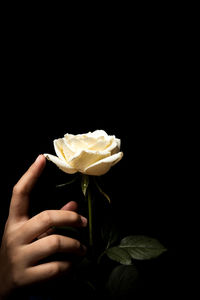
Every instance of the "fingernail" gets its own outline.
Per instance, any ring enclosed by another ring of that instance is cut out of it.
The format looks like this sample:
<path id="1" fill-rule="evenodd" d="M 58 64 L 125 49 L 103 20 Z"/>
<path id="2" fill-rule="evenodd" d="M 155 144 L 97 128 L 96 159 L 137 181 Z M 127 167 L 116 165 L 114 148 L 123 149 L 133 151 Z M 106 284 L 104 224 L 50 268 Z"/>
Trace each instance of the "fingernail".
<path id="1" fill-rule="evenodd" d="M 44 158 L 45 158 L 43 154 L 42 154 L 38 155 L 38 156 L 35 161 L 36 164 L 40 162 L 42 160 L 44 160 Z M 46 161 L 47 160 L 45 160 L 45 161 Z"/>
<path id="2" fill-rule="evenodd" d="M 81 252 L 86 253 L 87 249 L 87 247 L 85 245 L 81 244 L 80 249 L 81 247 Z"/>
<path id="3" fill-rule="evenodd" d="M 41 158 L 42 154 L 38 155 L 38 156 L 35 161 L 36 164 Z"/>
<path id="4" fill-rule="evenodd" d="M 87 225 L 87 218 L 86 218 L 82 216 L 80 216 L 83 227 L 86 227 Z"/>

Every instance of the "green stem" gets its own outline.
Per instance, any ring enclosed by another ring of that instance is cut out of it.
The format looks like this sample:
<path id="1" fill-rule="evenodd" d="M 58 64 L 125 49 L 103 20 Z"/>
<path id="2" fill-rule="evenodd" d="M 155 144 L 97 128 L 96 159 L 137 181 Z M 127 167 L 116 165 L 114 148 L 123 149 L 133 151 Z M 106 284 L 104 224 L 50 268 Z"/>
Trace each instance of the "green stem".
<path id="1" fill-rule="evenodd" d="M 97 260 L 97 264 L 100 264 L 101 258 L 103 257 L 106 252 L 107 251 L 103 251 L 99 256 Z"/>
<path id="2" fill-rule="evenodd" d="M 88 186 L 88 215 L 89 221 L 88 219 L 89 223 L 89 245 L 92 246 L 93 244 L 92 226 L 92 200 L 90 188 Z"/>

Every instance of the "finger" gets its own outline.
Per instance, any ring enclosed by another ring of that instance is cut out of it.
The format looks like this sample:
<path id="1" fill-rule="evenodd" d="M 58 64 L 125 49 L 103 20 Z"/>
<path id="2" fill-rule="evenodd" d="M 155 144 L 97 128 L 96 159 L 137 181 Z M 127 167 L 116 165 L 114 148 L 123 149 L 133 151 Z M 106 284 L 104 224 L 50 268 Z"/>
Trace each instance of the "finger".
<path id="1" fill-rule="evenodd" d="M 62 207 L 61 210 L 62 210 L 77 211 L 78 207 L 78 206 L 77 202 L 73 201 L 71 201 L 69 202 Z"/>
<path id="2" fill-rule="evenodd" d="M 73 201 L 71 201 L 69 202 L 60 209 L 63 210 L 76 211 L 78 209 L 78 205 L 77 202 Z M 42 238 L 51 234 L 55 232 L 55 229 L 53 228 L 48 229 L 45 233 L 44 233 L 39 236 L 38 235 L 38 239 Z"/>
<path id="3" fill-rule="evenodd" d="M 14 187 L 13 189 L 13 193 L 10 206 L 10 210 L 9 213 L 10 217 L 20 218 L 26 216 L 26 218 L 28 213 L 29 199 L 29 195 L 37 181 L 42 172 L 44 168 L 46 163 L 46 159 L 43 155 L 39 155 L 35 161 L 30 167 L 27 171 L 20 179 Z"/>
<path id="4" fill-rule="evenodd" d="M 52 261 L 54 262 L 50 262 L 31 267 L 26 270 L 26 284 L 29 284 L 41 282 L 60 276 L 60 275 L 68 273 L 70 271 L 72 264 L 72 262 L 68 261 Z"/>
<path id="5" fill-rule="evenodd" d="M 54 234 L 46 237 L 42 239 L 36 241 L 26 246 L 24 254 L 28 259 L 29 265 L 33 265 L 37 262 L 54 254 L 59 253 L 73 254 L 78 256 L 82 256 L 85 255 L 86 251 L 86 247 L 79 242 L 78 240 L 64 236 Z"/>
<path id="6" fill-rule="evenodd" d="M 84 217 L 80 215 L 75 212 L 62 210 L 47 210 L 49 211 L 44 211 L 25 222 L 21 228 L 18 239 L 20 239 L 22 243 L 29 243 L 42 234 L 46 232 L 51 228 L 55 226 L 63 226 L 82 227 L 86 227 L 87 225 L 87 219 Z"/>

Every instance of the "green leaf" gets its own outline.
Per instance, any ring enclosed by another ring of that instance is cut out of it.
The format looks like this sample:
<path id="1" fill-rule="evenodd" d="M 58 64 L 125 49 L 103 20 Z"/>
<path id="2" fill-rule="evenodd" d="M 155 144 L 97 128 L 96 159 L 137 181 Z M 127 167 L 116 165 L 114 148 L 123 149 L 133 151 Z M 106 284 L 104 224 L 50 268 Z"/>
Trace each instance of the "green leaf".
<path id="1" fill-rule="evenodd" d="M 93 176 L 94 182 L 95 184 L 100 193 L 107 199 L 109 203 L 111 203 L 111 199 L 110 198 L 102 189 L 99 185 L 99 183 L 98 183 L 96 178 L 94 177 Z"/>
<path id="2" fill-rule="evenodd" d="M 61 184 L 56 185 L 57 188 L 66 187 L 64 186 L 69 185 L 73 183 L 77 180 L 78 177 L 76 175 L 73 179 L 68 182 Z"/>
<path id="3" fill-rule="evenodd" d="M 81 184 L 81 188 L 84 195 L 85 196 L 86 196 L 87 190 L 89 183 L 89 176 L 87 175 L 82 174 Z"/>
<path id="4" fill-rule="evenodd" d="M 133 265 L 129 266 L 119 265 L 113 269 L 109 277 L 107 282 L 106 287 L 107 292 L 112 299 L 126 299 L 130 298 L 130 296 L 134 295 L 134 291 L 136 290 L 138 281 L 138 272 L 135 266 Z"/>
<path id="5" fill-rule="evenodd" d="M 83 283 L 87 285 L 88 285 L 88 287 L 94 291 L 96 291 L 96 288 L 92 282 L 88 280 L 84 280 Z"/>
<path id="6" fill-rule="evenodd" d="M 121 248 L 116 246 L 116 247 L 109 248 L 105 250 L 105 252 L 109 258 L 124 265 L 131 265 L 132 263 L 131 257 L 127 251 Z"/>
<path id="7" fill-rule="evenodd" d="M 101 229 L 101 234 L 102 238 L 106 245 L 106 248 L 108 248 L 120 240 L 119 228 L 117 228 L 116 224 L 111 220 L 106 218 Z"/>
<path id="8" fill-rule="evenodd" d="M 133 259 L 141 260 L 145 260 L 155 258 L 157 257 L 167 250 L 158 240 L 150 237 L 141 235 L 137 235 L 133 236 L 132 235 L 126 237 L 121 240 L 119 247 L 124 250 L 126 250 Z"/>

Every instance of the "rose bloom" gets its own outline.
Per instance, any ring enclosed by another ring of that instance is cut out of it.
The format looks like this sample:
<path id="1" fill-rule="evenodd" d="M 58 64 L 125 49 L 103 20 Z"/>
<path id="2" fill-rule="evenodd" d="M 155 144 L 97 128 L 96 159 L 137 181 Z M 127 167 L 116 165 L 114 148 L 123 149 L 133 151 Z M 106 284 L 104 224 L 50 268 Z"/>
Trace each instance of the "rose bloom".
<path id="1" fill-rule="evenodd" d="M 63 138 L 59 138 L 54 140 L 54 148 L 57 156 L 49 154 L 44 154 L 46 158 L 56 164 L 60 169 L 66 173 L 72 174 L 78 172 L 89 175 L 93 175 L 98 176 L 102 175 L 108 172 L 111 167 L 121 160 L 123 154 L 120 150 L 121 141 L 113 135 L 109 136 L 104 130 L 96 130 L 96 131 L 83 134 L 74 135 L 66 133 Z"/>

